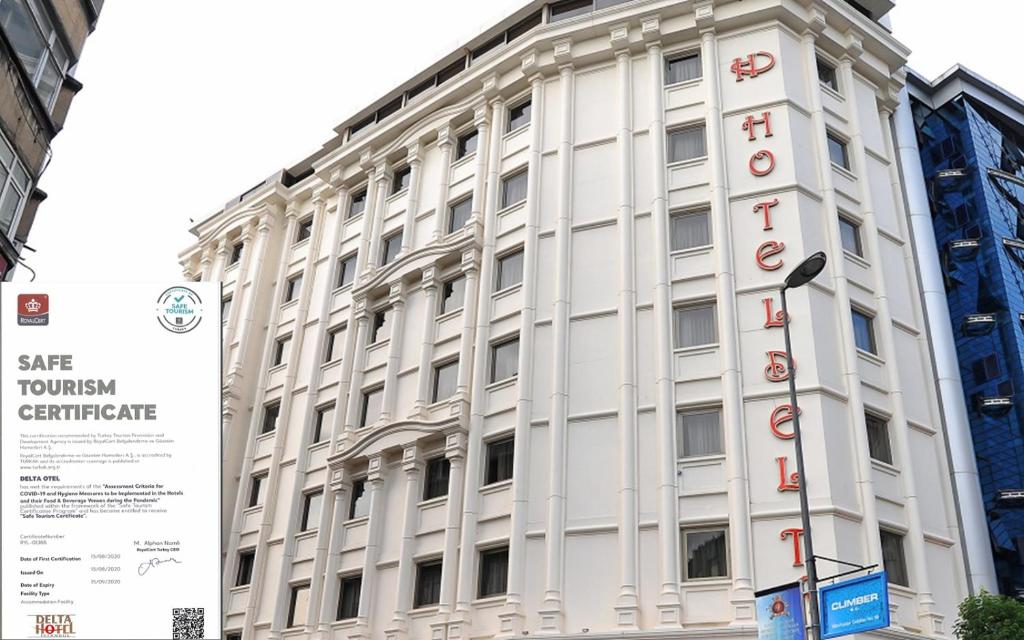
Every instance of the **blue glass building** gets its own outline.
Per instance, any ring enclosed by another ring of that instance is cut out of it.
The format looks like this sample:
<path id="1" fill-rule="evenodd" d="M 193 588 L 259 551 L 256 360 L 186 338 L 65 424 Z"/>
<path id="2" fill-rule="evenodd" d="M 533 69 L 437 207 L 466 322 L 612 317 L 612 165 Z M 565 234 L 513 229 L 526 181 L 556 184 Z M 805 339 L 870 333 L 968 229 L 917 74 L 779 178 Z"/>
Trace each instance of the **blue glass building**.
<path id="1" fill-rule="evenodd" d="M 955 343 L 964 395 L 1000 591 L 1008 595 L 1024 596 L 1024 329 L 1024 103 L 966 69 L 957 66 L 932 83 L 912 75 L 909 80 L 912 110 Z"/>

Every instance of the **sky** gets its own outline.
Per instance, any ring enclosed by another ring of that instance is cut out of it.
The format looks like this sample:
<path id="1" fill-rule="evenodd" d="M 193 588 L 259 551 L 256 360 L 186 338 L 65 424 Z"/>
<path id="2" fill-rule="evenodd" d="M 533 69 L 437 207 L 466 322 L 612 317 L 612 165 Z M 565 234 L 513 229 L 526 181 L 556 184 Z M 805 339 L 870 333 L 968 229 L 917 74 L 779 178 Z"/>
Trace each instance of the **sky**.
<path id="1" fill-rule="evenodd" d="M 74 75 L 85 85 L 73 103 L 64 129 L 53 142 L 53 158 L 38 186 L 50 196 L 40 206 L 37 218 L 23 256 L 42 282 L 154 282 L 181 279 L 177 255 L 193 242 L 190 219 L 201 220 L 264 178 L 305 158 L 332 136 L 336 125 L 527 2 L 523 0 L 378 0 L 371 2 L 334 0 L 107 0 Z M 1016 0 L 974 0 L 969 10 L 961 0 L 899 0 L 891 15 L 895 35 L 913 50 L 909 64 L 930 79 L 959 62 L 1019 96 L 1024 96 L 1024 75 L 1010 44 L 1017 41 L 1024 5 Z M 27 282 L 32 273 L 19 266 L 13 279 Z"/>

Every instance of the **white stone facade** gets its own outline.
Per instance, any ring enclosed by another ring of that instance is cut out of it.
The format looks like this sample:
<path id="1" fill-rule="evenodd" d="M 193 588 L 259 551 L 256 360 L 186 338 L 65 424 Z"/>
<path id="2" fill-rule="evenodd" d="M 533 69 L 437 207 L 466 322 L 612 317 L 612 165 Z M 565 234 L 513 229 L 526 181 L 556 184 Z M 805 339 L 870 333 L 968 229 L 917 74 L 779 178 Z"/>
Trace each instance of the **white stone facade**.
<path id="1" fill-rule="evenodd" d="M 308 177 L 269 181 L 194 228 L 200 240 L 180 257 L 187 276 L 223 281 L 226 299 L 224 363 L 224 625 L 245 638 L 466 638 L 528 635 L 753 638 L 753 591 L 800 579 L 799 516 L 777 289 L 788 270 L 817 249 L 830 256 L 825 274 L 789 296 L 816 551 L 849 562 L 883 565 L 882 530 L 903 549 L 908 585 L 891 585 L 894 627 L 878 637 L 949 637 L 957 604 L 967 592 L 957 513 L 890 121 L 900 93 L 905 50 L 886 30 L 838 0 L 633 1 L 563 20 L 545 23 L 477 60 L 451 82 L 427 91 L 382 122 L 315 155 Z M 690 457 L 682 448 L 678 412 L 719 412 L 721 451 Z M 715 577 L 689 577 L 687 535 L 724 530 L 727 564 Z M 706 210 L 708 243 L 673 251 L 672 215 Z M 672 132 L 704 125 L 704 153 L 670 163 Z M 713 301 L 711 340 L 685 347 L 710 329 L 699 321 L 675 331 L 676 309 L 704 308 Z M 426 467 L 441 456 L 448 459 L 447 495 L 425 499 Z M 866 412 L 886 425 L 892 462 L 872 459 Z M 697 77 L 666 85 L 666 61 L 697 53 Z M 361 576 L 359 595 L 339 621 L 342 580 Z M 442 309 L 448 281 L 465 276 L 462 306 Z M 466 226 L 448 234 L 450 207 L 470 196 Z M 489 551 L 507 548 L 506 580 L 492 596 L 496 571 Z M 853 311 L 870 320 L 871 347 L 857 348 Z M 509 113 L 531 100 L 529 123 L 509 131 Z M 857 248 L 844 251 L 840 217 L 857 227 Z M 848 169 L 830 161 L 828 135 L 845 147 Z M 819 82 L 818 59 L 835 71 L 835 90 Z M 381 265 L 390 237 L 401 231 L 396 257 Z M 340 286 L 343 260 L 353 256 L 354 281 Z M 475 129 L 478 147 L 464 155 L 461 140 Z M 523 169 L 526 188 L 501 185 Z M 519 284 L 516 265 L 501 258 L 523 250 Z M 512 436 L 512 462 L 495 453 Z M 518 337 L 518 355 L 495 348 Z M 280 416 L 264 434 L 267 406 Z M 438 383 L 436 366 L 458 362 Z M 365 188 L 365 211 L 349 215 Z M 819 576 L 843 570 L 821 561 Z M 435 385 L 453 394 L 435 403 Z M 351 519 L 357 488 L 365 492 Z"/>

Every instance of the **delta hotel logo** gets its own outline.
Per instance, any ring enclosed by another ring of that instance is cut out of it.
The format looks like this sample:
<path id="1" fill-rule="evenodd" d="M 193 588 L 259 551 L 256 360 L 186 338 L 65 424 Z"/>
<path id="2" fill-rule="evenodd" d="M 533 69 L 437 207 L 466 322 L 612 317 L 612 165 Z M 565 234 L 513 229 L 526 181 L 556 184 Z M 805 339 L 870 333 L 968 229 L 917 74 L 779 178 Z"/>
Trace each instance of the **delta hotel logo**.
<path id="1" fill-rule="evenodd" d="M 35 620 L 35 636 L 47 638 L 67 638 L 74 637 L 74 626 L 71 614 L 50 614 L 38 615 L 33 616 Z"/>

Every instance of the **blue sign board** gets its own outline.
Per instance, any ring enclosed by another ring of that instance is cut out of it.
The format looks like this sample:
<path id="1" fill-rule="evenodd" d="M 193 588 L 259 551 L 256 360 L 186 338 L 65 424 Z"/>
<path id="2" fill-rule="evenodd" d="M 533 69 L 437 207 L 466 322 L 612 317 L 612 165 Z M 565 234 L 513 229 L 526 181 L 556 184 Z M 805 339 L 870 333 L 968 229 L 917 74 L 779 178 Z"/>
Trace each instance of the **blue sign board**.
<path id="1" fill-rule="evenodd" d="M 883 572 L 853 579 L 827 586 L 820 587 L 820 612 L 822 628 L 821 633 L 822 640 L 889 627 L 890 621 L 887 573 Z"/>
<path id="2" fill-rule="evenodd" d="M 801 590 L 798 582 L 756 592 L 755 596 L 756 616 L 758 627 L 758 640 L 805 640 L 805 624 Z"/>

